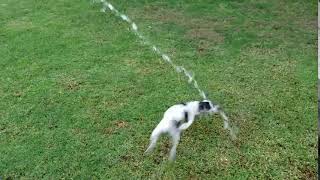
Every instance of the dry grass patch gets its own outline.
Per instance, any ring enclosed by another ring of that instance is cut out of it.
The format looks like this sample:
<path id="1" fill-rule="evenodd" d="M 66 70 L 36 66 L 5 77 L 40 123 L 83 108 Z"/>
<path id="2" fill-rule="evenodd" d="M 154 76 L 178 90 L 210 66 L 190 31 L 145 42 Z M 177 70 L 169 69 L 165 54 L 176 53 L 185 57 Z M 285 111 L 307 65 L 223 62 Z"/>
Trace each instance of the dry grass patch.
<path id="1" fill-rule="evenodd" d="M 20 19 L 16 19 L 8 22 L 5 27 L 9 30 L 17 30 L 21 31 L 22 30 L 26 30 L 31 29 L 35 27 L 33 23 L 30 21 L 26 19 L 22 19 L 24 18 Z"/>
<path id="2" fill-rule="evenodd" d="M 211 46 L 224 43 L 224 36 L 220 33 L 217 32 L 217 30 L 226 29 L 231 26 L 229 22 L 224 20 L 220 21 L 210 17 L 203 17 L 199 18 L 195 17 L 190 17 L 184 14 L 181 10 L 175 9 L 170 9 L 161 7 L 153 6 L 145 6 L 143 11 L 139 10 L 131 10 L 139 17 L 143 17 L 143 19 L 154 22 L 160 22 L 161 24 L 172 23 L 182 27 L 186 30 L 184 37 L 185 39 L 195 41 L 198 45 L 198 52 L 203 53 L 209 50 Z"/>

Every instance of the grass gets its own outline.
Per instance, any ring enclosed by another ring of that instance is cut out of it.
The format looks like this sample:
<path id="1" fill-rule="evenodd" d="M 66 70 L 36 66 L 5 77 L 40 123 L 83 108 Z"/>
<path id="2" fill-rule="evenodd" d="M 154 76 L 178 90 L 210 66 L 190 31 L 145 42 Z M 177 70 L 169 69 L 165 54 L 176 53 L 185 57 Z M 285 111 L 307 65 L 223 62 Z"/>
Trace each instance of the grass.
<path id="1" fill-rule="evenodd" d="M 277 179 L 316 179 L 317 143 L 316 43 L 317 3 L 303 0 L 260 0 L 214 1 L 204 0 L 195 2 L 178 0 L 149 1 L 111 1 L 115 6 L 137 22 L 141 31 L 172 57 L 175 62 L 193 71 L 199 84 L 208 92 L 211 99 L 223 105 L 232 121 L 240 129 L 237 140 L 233 141 L 222 128 L 222 120 L 218 117 L 200 119 L 185 132 L 178 147 L 178 155 L 175 163 L 166 162 L 170 145 L 168 138 L 162 138 L 153 154 L 145 158 L 143 153 L 149 142 L 149 135 L 161 118 L 163 112 L 171 105 L 179 102 L 200 99 L 197 91 L 187 84 L 185 77 L 177 74 L 146 47 L 128 30 L 128 26 L 113 15 L 99 13 L 100 5 L 84 1 L 0 0 L 0 168 L 0 176 L 4 178 L 50 179 L 65 178 L 86 179 L 90 178 L 115 179 Z"/>

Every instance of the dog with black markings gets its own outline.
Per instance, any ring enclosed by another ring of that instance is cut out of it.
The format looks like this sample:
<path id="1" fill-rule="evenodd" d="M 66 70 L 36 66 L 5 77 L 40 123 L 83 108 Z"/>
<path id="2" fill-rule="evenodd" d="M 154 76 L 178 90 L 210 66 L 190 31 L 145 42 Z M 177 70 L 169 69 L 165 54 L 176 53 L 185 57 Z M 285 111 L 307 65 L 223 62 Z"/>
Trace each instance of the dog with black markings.
<path id="1" fill-rule="evenodd" d="M 153 131 L 150 138 L 150 144 L 145 153 L 146 154 L 150 153 L 155 147 L 157 141 L 161 134 L 167 133 L 171 137 L 172 143 L 172 147 L 170 151 L 169 160 L 175 160 L 176 154 L 176 149 L 178 145 L 180 138 L 181 132 L 191 126 L 197 116 L 201 114 L 212 114 L 219 113 L 224 119 L 224 127 L 226 130 L 229 126 L 228 118 L 225 115 L 221 109 L 220 106 L 208 100 L 201 101 L 194 101 L 186 103 L 183 103 L 171 106 L 164 114 L 163 118 Z"/>

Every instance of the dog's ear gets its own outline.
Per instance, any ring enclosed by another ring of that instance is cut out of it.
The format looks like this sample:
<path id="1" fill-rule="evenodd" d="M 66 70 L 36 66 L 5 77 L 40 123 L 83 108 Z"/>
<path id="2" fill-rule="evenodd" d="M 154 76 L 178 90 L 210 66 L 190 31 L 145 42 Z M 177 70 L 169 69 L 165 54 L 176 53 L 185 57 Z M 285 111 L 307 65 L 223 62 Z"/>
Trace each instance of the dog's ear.
<path id="1" fill-rule="evenodd" d="M 212 109 L 211 108 L 209 102 L 200 102 L 199 105 L 199 111 L 208 110 Z"/>
<path id="2" fill-rule="evenodd" d="M 201 101 L 199 104 L 199 111 L 203 111 L 204 110 L 204 106 Z"/>

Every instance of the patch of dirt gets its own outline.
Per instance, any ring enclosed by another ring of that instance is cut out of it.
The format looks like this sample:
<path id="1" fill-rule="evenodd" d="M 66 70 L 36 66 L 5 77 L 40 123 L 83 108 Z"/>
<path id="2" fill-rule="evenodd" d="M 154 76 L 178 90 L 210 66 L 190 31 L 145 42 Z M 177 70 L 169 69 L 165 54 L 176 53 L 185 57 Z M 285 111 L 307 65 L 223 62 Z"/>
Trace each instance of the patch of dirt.
<path id="1" fill-rule="evenodd" d="M 309 28 L 314 28 L 318 27 L 318 19 L 316 18 L 307 22 L 310 22 L 307 24 L 311 27 Z"/>
<path id="2" fill-rule="evenodd" d="M 196 180 L 201 179 L 195 175 L 190 175 L 188 178 L 188 180 Z"/>
<path id="3" fill-rule="evenodd" d="M 137 65 L 137 60 L 131 59 L 126 59 L 128 60 L 124 60 L 125 64 L 130 67 L 136 67 Z"/>
<path id="4" fill-rule="evenodd" d="M 129 155 L 124 155 L 120 156 L 120 159 L 123 161 L 132 161 L 134 159 L 133 156 Z"/>
<path id="5" fill-rule="evenodd" d="M 3 179 L 8 180 L 13 180 L 16 179 L 11 176 L 8 176 Z M 2 179 L 2 178 L 1 177 L 1 179 Z"/>
<path id="6" fill-rule="evenodd" d="M 129 126 L 128 122 L 122 121 L 123 120 L 120 120 L 113 122 L 112 125 L 106 128 L 104 128 L 101 130 L 102 134 L 110 135 L 115 133 L 121 129 L 126 128 L 130 127 Z"/>
<path id="7" fill-rule="evenodd" d="M 66 83 L 66 88 L 69 90 L 78 90 L 81 83 L 78 82 L 74 80 L 72 80 Z"/>
<path id="8" fill-rule="evenodd" d="M 143 11 L 140 10 L 142 9 L 135 10 L 135 12 L 139 11 L 141 14 L 141 12 L 144 13 L 140 15 L 146 19 L 151 20 L 155 20 L 168 23 L 169 22 L 179 22 L 186 19 L 182 12 L 181 12 L 178 10 L 172 10 L 166 9 L 158 6 L 150 5 L 146 5 L 148 6 L 144 6 Z"/>
<path id="9" fill-rule="evenodd" d="M 199 18 L 193 17 L 189 17 L 183 14 L 180 10 L 174 9 L 170 9 L 161 7 L 153 6 L 145 6 L 143 11 L 139 13 L 138 12 L 139 16 L 151 21 L 165 23 L 173 23 L 180 26 L 184 27 L 186 31 L 184 38 L 198 43 L 198 49 L 197 47 L 199 53 L 203 53 L 209 50 L 212 45 L 220 44 L 224 42 L 224 36 L 215 30 L 228 28 L 231 25 L 226 21 L 218 21 L 210 17 L 203 17 Z M 136 12 L 139 10 L 133 10 Z"/>
<path id="10" fill-rule="evenodd" d="M 316 170 L 307 165 L 304 166 L 299 168 L 298 168 L 301 174 L 300 173 L 300 178 L 303 179 L 309 180 L 314 179 L 316 179 L 317 175 L 316 174 Z"/>
<path id="11" fill-rule="evenodd" d="M 152 74 L 153 70 L 149 68 L 141 67 L 137 70 L 137 72 L 138 74 L 143 75 L 147 75 Z"/>
<path id="12" fill-rule="evenodd" d="M 275 80 L 284 79 L 291 76 L 294 71 L 294 70 L 296 67 L 296 61 L 292 60 L 287 60 L 289 61 L 279 61 L 279 63 L 277 64 L 273 64 L 271 68 L 272 75 L 271 78 Z"/>
<path id="13" fill-rule="evenodd" d="M 79 82 L 81 81 L 75 79 L 75 78 L 67 76 L 63 76 L 58 78 L 58 82 L 63 89 L 65 90 L 74 91 L 79 90 L 82 83 L 83 82 Z"/>
<path id="14" fill-rule="evenodd" d="M 128 126 L 128 123 L 124 121 L 117 121 L 113 124 L 118 128 L 124 128 Z"/>
<path id="15" fill-rule="evenodd" d="M 14 20 L 10 21 L 6 24 L 6 28 L 14 30 L 23 30 L 30 29 L 35 27 L 32 22 L 31 22 L 27 20 L 21 19 L 23 20 Z"/>
<path id="16" fill-rule="evenodd" d="M 15 97 L 19 97 L 23 96 L 23 92 L 17 91 L 18 92 L 14 92 L 13 95 Z"/>
<path id="17" fill-rule="evenodd" d="M 209 28 L 206 28 L 200 27 L 198 28 L 192 28 L 186 32 L 186 38 L 203 42 L 199 44 L 201 44 L 203 49 L 207 49 L 210 44 L 223 43 L 225 38 L 215 31 Z M 204 45 L 206 46 L 203 46 Z"/>
<path id="18" fill-rule="evenodd" d="M 112 127 L 107 127 L 109 128 L 104 128 L 102 131 L 102 133 L 108 135 L 113 134 L 114 130 Z"/>
<path id="19" fill-rule="evenodd" d="M 220 164 L 223 166 L 228 166 L 230 164 L 230 160 L 226 157 L 220 157 Z"/>
<path id="20" fill-rule="evenodd" d="M 191 40 L 197 43 L 197 49 L 198 53 L 202 54 L 208 52 L 213 47 L 218 44 L 223 44 L 224 42 L 224 36 L 214 30 L 214 27 L 204 27 L 207 25 L 203 24 L 197 25 L 199 26 L 193 27 L 189 27 L 185 35 L 185 39 Z"/>
<path id="21" fill-rule="evenodd" d="M 106 100 L 108 101 L 104 101 L 103 104 L 105 107 L 111 110 L 115 110 L 120 109 L 125 105 L 125 103 L 117 101 L 118 100 Z"/>

